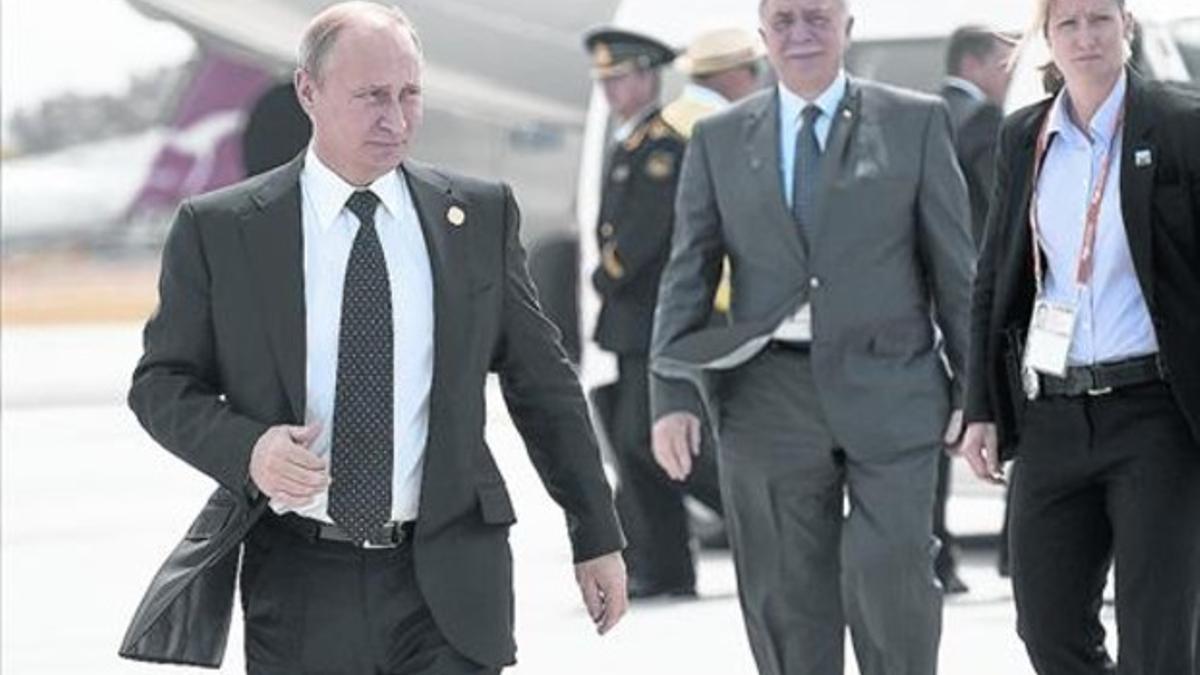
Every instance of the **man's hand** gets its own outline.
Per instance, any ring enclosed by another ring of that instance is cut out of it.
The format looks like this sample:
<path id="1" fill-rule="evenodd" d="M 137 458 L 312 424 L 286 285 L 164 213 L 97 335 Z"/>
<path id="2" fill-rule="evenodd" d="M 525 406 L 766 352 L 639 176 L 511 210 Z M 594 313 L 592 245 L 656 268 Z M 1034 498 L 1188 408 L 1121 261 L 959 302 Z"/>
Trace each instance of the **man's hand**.
<path id="1" fill-rule="evenodd" d="M 951 414 L 944 433 L 943 442 L 946 449 L 947 453 L 952 455 L 957 454 L 957 447 L 961 439 L 963 431 L 963 409 L 955 409 Z"/>
<path id="2" fill-rule="evenodd" d="M 994 484 L 1005 484 L 1005 478 L 1000 466 L 997 428 L 994 423 L 981 422 L 969 424 L 957 453 L 964 457 L 974 473 L 981 479 Z"/>
<path id="3" fill-rule="evenodd" d="M 249 467 L 251 479 L 261 492 L 288 507 L 301 507 L 329 486 L 330 478 L 326 461 L 312 453 L 309 448 L 320 432 L 320 425 L 314 423 L 307 426 L 278 425 L 270 428 L 260 436 L 253 449 Z"/>
<path id="4" fill-rule="evenodd" d="M 626 569 L 620 551 L 600 556 L 575 565 L 575 576 L 590 617 L 596 625 L 598 634 L 603 635 L 616 625 L 628 608 Z"/>
<path id="5" fill-rule="evenodd" d="M 697 416 L 688 412 L 672 412 L 660 418 L 654 423 L 652 433 L 652 448 L 655 459 L 671 479 L 682 482 L 686 480 L 692 469 L 692 457 L 699 454 L 701 442 L 701 422 Z"/>

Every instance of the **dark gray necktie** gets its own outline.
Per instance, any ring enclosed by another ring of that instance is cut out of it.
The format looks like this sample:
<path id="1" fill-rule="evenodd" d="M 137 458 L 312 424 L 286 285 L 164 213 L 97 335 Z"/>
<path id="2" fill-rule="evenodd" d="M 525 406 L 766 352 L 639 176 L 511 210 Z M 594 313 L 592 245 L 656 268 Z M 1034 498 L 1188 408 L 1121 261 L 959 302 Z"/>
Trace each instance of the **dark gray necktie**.
<path id="1" fill-rule="evenodd" d="M 810 104 L 802 112 L 803 125 L 796 135 L 795 146 L 795 161 L 792 188 L 792 213 L 799 227 L 802 239 L 807 239 L 807 230 L 812 227 L 813 209 L 818 181 L 821 150 L 814 125 L 821 114 L 821 108 Z"/>
<path id="2" fill-rule="evenodd" d="M 388 273 L 382 247 L 375 228 L 374 216 L 380 200 L 372 191 L 356 191 L 345 204 L 361 222 L 346 267 L 341 311 L 332 438 L 332 481 L 329 498 L 329 516 L 353 539 L 361 543 L 390 519 L 394 436 L 393 394 L 393 344 L 392 302 Z"/>

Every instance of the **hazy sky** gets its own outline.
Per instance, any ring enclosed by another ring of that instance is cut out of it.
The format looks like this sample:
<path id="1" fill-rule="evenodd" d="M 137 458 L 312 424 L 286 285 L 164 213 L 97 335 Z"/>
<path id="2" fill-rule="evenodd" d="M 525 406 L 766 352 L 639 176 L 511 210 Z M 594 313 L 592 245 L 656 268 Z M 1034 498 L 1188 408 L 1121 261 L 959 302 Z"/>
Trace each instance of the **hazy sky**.
<path id="1" fill-rule="evenodd" d="M 186 61 L 194 49 L 194 42 L 188 34 L 172 24 L 150 20 L 133 9 L 123 0 L 0 0 L 0 109 L 5 120 L 13 110 L 66 91 L 90 93 L 123 91 L 132 74 Z"/>

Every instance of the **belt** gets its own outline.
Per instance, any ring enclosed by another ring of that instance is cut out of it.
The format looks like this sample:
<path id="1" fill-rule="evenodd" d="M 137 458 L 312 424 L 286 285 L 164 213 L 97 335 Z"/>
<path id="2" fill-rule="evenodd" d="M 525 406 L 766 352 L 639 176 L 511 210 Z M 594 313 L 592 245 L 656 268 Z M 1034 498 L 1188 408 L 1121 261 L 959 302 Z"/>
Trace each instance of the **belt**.
<path id="1" fill-rule="evenodd" d="M 1074 397 L 1086 395 L 1093 396 L 1102 396 L 1122 388 L 1163 381 L 1166 379 L 1166 370 L 1158 354 L 1116 362 L 1086 366 L 1068 367 L 1064 378 L 1041 374 L 1041 392 L 1047 396 L 1057 396 Z"/>
<path id="2" fill-rule="evenodd" d="M 367 541 L 360 543 L 354 540 L 338 526 L 303 517 L 289 512 L 274 519 L 281 525 L 307 539 L 344 543 L 367 549 L 386 549 L 398 547 L 411 538 L 415 525 L 415 521 L 391 522 L 385 524 L 373 531 Z"/>

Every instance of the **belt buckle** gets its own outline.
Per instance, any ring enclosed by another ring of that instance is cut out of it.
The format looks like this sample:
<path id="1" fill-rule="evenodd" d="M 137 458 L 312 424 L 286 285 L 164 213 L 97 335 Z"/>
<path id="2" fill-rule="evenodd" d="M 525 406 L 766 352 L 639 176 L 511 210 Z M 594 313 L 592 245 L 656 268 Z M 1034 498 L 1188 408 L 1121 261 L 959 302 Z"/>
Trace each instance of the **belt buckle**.
<path id="1" fill-rule="evenodd" d="M 1093 397 L 1098 397 L 1103 396 L 1109 394 L 1113 391 L 1113 387 L 1109 386 L 1108 387 L 1094 388 L 1089 388 L 1086 392 L 1088 396 Z"/>
<path id="2" fill-rule="evenodd" d="M 397 540 L 396 523 L 390 523 L 383 527 L 379 528 L 378 532 L 384 532 L 386 528 L 386 533 L 388 540 L 382 543 L 375 543 L 369 539 L 362 541 L 362 548 L 369 550 L 389 549 L 398 547 L 401 542 Z"/>

